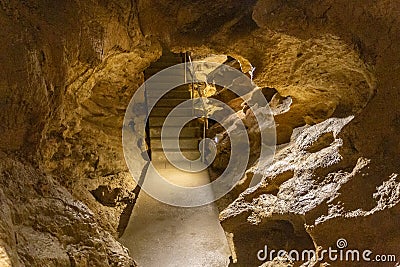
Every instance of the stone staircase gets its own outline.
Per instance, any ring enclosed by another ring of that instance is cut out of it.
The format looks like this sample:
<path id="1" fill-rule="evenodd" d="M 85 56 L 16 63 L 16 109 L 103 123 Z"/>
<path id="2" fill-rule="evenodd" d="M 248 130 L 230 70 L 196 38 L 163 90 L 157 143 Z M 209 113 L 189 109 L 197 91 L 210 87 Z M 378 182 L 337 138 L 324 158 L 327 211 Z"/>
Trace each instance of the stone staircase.
<path id="1" fill-rule="evenodd" d="M 186 84 L 175 88 L 163 96 L 156 104 L 149 115 L 148 128 L 148 133 L 150 136 L 150 146 L 152 163 L 158 168 L 168 168 L 173 166 L 168 163 L 164 150 L 169 151 L 172 158 L 176 158 L 180 150 L 186 158 L 190 160 L 194 160 L 200 158 L 199 145 L 201 139 L 203 126 L 201 120 L 197 119 L 191 121 L 184 126 L 180 133 L 179 140 L 180 147 L 175 147 L 171 139 L 169 143 L 168 138 L 172 138 L 173 133 L 179 125 L 174 125 L 174 119 L 168 127 L 164 127 L 165 137 L 167 138 L 164 142 L 164 149 L 161 143 L 161 133 L 165 119 L 168 115 L 176 106 L 185 101 L 191 99 L 191 94 L 190 85 Z M 151 65 L 145 72 L 145 78 L 146 80 L 155 74 L 164 69 L 177 64 L 183 63 L 185 59 L 186 54 L 174 54 L 164 50 L 162 57 L 156 62 Z M 158 85 L 153 83 L 150 90 L 146 90 L 146 96 L 148 101 L 157 98 L 162 93 L 156 89 Z M 164 77 L 158 79 L 157 83 L 167 83 L 173 79 L 182 79 L 184 76 L 184 70 L 182 67 L 182 73 L 176 74 L 178 76 Z M 187 117 L 191 117 L 193 112 L 192 108 L 183 108 L 174 116 Z M 184 168 L 191 171 L 190 164 Z"/>

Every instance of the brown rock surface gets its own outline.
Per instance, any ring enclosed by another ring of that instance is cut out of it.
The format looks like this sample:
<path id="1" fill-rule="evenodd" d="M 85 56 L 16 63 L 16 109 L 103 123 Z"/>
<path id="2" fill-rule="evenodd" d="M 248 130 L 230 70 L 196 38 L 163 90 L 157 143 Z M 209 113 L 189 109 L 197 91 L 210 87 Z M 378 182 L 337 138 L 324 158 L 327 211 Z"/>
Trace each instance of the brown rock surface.
<path id="1" fill-rule="evenodd" d="M 322 137 L 319 141 L 298 151 L 298 155 L 317 155 L 334 147 L 341 140 L 337 163 L 330 166 L 328 157 L 320 162 L 321 166 L 303 168 L 297 161 L 290 163 L 282 159 L 282 167 L 300 167 L 287 182 L 270 182 L 275 177 L 264 174 L 265 187 L 246 191 L 222 214 L 223 224 L 227 230 L 235 232 L 239 237 L 236 243 L 238 258 L 241 266 L 252 266 L 251 260 L 253 248 L 262 249 L 263 245 L 255 237 L 253 231 L 268 231 L 275 220 L 289 221 L 294 218 L 286 199 L 297 190 L 307 195 L 314 191 L 302 184 L 312 174 L 317 191 L 313 199 L 299 198 L 293 202 L 302 219 L 292 226 L 304 229 L 304 224 L 311 226 L 306 228 L 315 245 L 324 247 L 333 246 L 338 237 L 346 237 L 351 246 L 396 254 L 400 250 L 398 245 L 399 231 L 394 228 L 398 221 L 398 197 L 396 193 L 399 143 L 398 118 L 399 80 L 397 76 L 399 65 L 399 6 L 396 2 L 380 1 L 273 1 L 261 0 L 255 4 L 248 2 L 240 16 L 221 9 L 220 4 L 225 1 L 214 1 L 206 6 L 225 15 L 225 25 L 217 24 L 206 34 L 200 31 L 185 31 L 174 15 L 186 6 L 175 7 L 171 4 L 160 13 L 171 18 L 169 25 L 174 33 L 166 34 L 169 30 L 146 25 L 147 18 L 146 13 L 140 18 L 145 32 L 157 35 L 176 50 L 195 49 L 208 53 L 213 52 L 246 59 L 255 67 L 254 80 L 259 86 L 273 87 L 284 97 L 290 96 L 293 100 L 290 110 L 276 116 L 278 143 L 289 142 L 292 130 L 307 124 L 316 125 L 314 137 Z M 337 136 L 333 143 L 329 133 L 319 132 L 325 120 L 331 117 L 345 118 L 350 115 L 356 115 Z M 319 191 L 323 185 L 332 187 L 331 193 L 337 191 L 331 200 L 325 199 L 303 216 L 309 200 L 324 199 Z M 202 12 L 191 19 L 212 22 L 219 19 L 215 12 Z M 391 184 L 385 191 L 392 204 L 379 204 L 380 190 Z M 283 238 L 282 243 L 295 241 L 295 236 Z M 342 185 L 338 189 L 332 180 L 338 179 Z M 359 169 L 361 162 L 369 162 L 367 167 Z M 288 147 L 293 146 L 296 139 L 293 135 Z M 247 177 L 251 178 L 253 169 L 249 169 Z M 339 263 L 332 263 L 333 266 L 344 266 Z M 284 233 L 284 227 L 276 227 Z M 358 263 L 346 263 L 347 267 Z M 327 220 L 316 220 L 321 216 Z M 275 202 L 284 203 L 278 207 Z M 353 230 L 357 224 L 357 233 Z M 387 263 L 390 267 L 396 263 Z"/>
<path id="2" fill-rule="evenodd" d="M 197 1 L 146 0 L 134 1 L 8 1 L 0 2 L 0 100 L 0 147 L 1 151 L 0 201 L 0 263 L 19 265 L 76 266 L 105 266 L 119 264 L 126 267 L 134 263 L 127 253 L 114 239 L 120 215 L 135 186 L 125 166 L 121 145 L 122 119 L 129 99 L 143 81 L 143 70 L 161 55 L 161 44 L 173 51 L 196 51 L 197 55 L 224 54 L 237 59 L 246 73 L 254 67 L 253 80 L 272 100 L 277 128 L 278 150 L 272 166 L 252 165 L 240 183 L 220 207 L 225 209 L 220 215 L 226 231 L 233 232 L 238 263 L 242 266 L 260 266 L 255 253 L 269 242 L 270 246 L 303 249 L 334 246 L 337 238 L 346 238 L 351 247 L 399 255 L 399 189 L 400 114 L 398 108 L 400 82 L 398 76 L 400 62 L 400 7 L 396 1 L 335 1 L 231 0 Z M 241 112 L 253 137 L 252 146 L 257 147 L 257 127 L 240 102 L 227 94 L 226 98 Z M 262 184 L 243 192 L 253 174 L 262 176 Z M 228 143 L 219 148 L 227 153 L 216 161 L 223 167 L 229 155 Z M 278 95 L 265 92 L 267 87 L 275 89 Z M 344 266 L 339 263 L 331 262 L 332 266 Z"/>
<path id="3" fill-rule="evenodd" d="M 0 246 L 5 253 L 4 262 L 1 266 L 135 266 L 134 261 L 130 258 L 126 249 L 114 239 L 112 235 L 101 227 L 92 211 L 83 203 L 77 200 L 63 187 L 55 180 L 31 167 L 29 163 L 8 157 L 4 153 L 0 153 L 0 173 L 2 177 L 0 193 L 0 210 L 1 218 L 0 222 L 1 236 Z"/>
<path id="4" fill-rule="evenodd" d="M 0 88 L 1 102 L 0 149 L 9 154 L 22 159 L 19 168 L 30 168 L 32 173 L 20 178 L 18 169 L 11 176 L 5 171 L 1 173 L 0 179 L 3 191 L 2 206 L 8 217 L 2 217 L 7 224 L 1 228 L 1 237 L 7 240 L 5 250 L 13 264 L 37 266 L 129 266 L 134 264 L 127 252 L 115 239 L 120 215 L 126 205 L 134 196 L 131 192 L 135 185 L 125 166 L 121 142 L 121 130 L 123 118 L 127 104 L 134 92 L 143 81 L 143 70 L 160 55 L 161 48 L 157 44 L 153 45 L 142 36 L 138 24 L 135 3 L 130 1 L 91 2 L 3 1 L 0 6 L 0 16 L 1 78 Z M 44 180 L 43 171 L 50 178 L 52 194 L 49 199 L 33 190 L 30 185 Z M 110 201 L 91 193 L 104 186 L 118 192 Z M 12 179 L 20 186 L 13 194 L 7 187 Z M 24 206 L 17 207 L 22 196 L 31 201 Z M 21 237 L 17 244 L 13 233 Z M 0 162 L 11 160 L 3 155 Z"/>

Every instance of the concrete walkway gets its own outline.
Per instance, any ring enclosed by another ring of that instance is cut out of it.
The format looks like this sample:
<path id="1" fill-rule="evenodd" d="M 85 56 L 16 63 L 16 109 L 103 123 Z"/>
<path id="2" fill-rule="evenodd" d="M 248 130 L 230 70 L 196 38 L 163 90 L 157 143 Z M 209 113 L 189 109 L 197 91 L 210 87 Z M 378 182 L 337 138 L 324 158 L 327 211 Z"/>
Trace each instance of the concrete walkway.
<path id="1" fill-rule="evenodd" d="M 221 227 L 218 220 L 218 212 L 214 204 L 210 204 L 205 206 L 194 208 L 188 208 L 174 207 L 160 202 L 152 198 L 142 190 L 132 213 L 129 224 L 120 240 L 129 250 L 132 256 L 141 267 L 170 267 L 174 266 L 179 267 L 201 267 L 205 266 L 218 267 L 224 267 L 228 265 L 230 253 L 223 229 Z M 181 171 L 169 165 L 163 166 L 157 168 L 159 173 L 167 179 L 177 184 L 184 186 L 194 186 L 203 185 L 209 183 L 209 177 L 206 170 L 198 173 L 190 173 Z M 152 175 L 153 171 L 149 170 L 147 175 Z"/>

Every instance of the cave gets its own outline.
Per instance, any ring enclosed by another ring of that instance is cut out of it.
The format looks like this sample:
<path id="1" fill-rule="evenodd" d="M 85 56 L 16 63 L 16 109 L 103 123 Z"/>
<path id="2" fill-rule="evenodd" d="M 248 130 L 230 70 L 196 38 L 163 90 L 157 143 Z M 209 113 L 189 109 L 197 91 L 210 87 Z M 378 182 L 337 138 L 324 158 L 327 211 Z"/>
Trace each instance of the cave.
<path id="1" fill-rule="evenodd" d="M 397 75 L 400 67 L 400 6 L 394 1 L 311 1 L 255 0 L 173 1 L 165 0 L 23 1 L 9 0 L 0 2 L 0 70 L 0 137 L 0 266 L 327 266 L 399 266 L 400 262 L 400 182 L 399 178 L 400 124 L 400 81 Z M 372 253 L 358 261 L 342 258 L 353 251 Z M 305 251 L 318 256 L 305 259 L 293 258 L 291 251 Z M 344 252 L 339 259 L 320 255 L 329 248 Z M 257 257 L 267 248 L 282 252 L 270 257 Z"/>

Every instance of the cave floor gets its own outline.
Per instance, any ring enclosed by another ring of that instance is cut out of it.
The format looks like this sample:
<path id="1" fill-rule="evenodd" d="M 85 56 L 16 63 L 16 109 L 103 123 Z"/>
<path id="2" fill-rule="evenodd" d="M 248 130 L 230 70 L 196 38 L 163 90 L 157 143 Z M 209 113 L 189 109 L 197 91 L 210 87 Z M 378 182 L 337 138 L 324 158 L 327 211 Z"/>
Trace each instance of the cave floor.
<path id="1" fill-rule="evenodd" d="M 129 250 L 132 256 L 140 266 L 148 267 L 169 266 L 189 267 L 206 266 L 218 267 L 228 265 L 230 253 L 223 229 L 219 224 L 217 207 L 213 204 L 209 204 L 201 207 L 191 208 L 176 207 L 165 204 L 151 197 L 143 189 L 139 195 L 137 202 L 133 211 L 128 225 L 123 235 L 120 240 Z M 169 165 L 163 165 L 157 168 L 158 172 L 167 179 L 181 185 L 190 186 L 194 186 L 203 185 L 209 183 L 209 178 L 207 170 L 196 173 L 190 173 L 179 170 Z M 148 171 L 146 179 L 149 179 L 148 175 L 153 175 L 153 171 Z"/>

